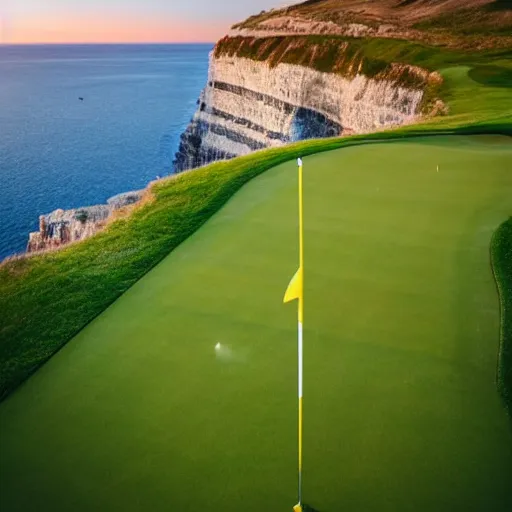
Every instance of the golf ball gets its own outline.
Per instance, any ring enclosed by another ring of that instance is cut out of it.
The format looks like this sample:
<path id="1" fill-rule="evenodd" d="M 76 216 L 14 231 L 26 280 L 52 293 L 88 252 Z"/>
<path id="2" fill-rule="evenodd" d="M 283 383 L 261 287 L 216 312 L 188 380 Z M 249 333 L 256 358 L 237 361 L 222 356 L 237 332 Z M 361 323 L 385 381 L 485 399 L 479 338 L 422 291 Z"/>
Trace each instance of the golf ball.
<path id="1" fill-rule="evenodd" d="M 215 350 L 220 350 L 221 346 L 220 342 L 215 345 Z"/>

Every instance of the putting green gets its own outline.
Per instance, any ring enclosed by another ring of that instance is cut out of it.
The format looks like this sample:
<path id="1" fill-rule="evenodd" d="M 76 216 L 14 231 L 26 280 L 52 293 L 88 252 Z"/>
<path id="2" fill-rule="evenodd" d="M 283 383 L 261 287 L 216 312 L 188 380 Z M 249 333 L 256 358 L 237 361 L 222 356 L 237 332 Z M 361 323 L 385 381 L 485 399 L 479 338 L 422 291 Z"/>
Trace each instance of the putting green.
<path id="1" fill-rule="evenodd" d="M 305 295 L 305 499 L 321 511 L 512 511 L 512 430 L 495 388 L 499 317 L 497 293 L 489 265 L 489 245 L 492 232 L 512 211 L 512 144 L 504 137 L 439 137 L 350 148 L 305 158 L 306 291 Z M 296 493 L 296 306 L 281 304 L 283 294 L 297 264 L 296 169 L 293 161 L 265 173 L 246 186 L 213 218 L 76 337 L 0 406 L 0 509 L 4 511 L 197 511 L 250 512 L 291 510 Z"/>

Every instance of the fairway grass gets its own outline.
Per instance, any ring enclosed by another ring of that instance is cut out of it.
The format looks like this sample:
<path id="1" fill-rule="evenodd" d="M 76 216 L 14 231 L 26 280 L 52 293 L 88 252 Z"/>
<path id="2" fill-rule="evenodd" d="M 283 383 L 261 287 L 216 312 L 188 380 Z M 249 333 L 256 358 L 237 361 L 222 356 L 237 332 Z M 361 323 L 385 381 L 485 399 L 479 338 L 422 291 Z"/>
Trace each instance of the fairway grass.
<path id="1" fill-rule="evenodd" d="M 348 148 L 305 158 L 305 488 L 305 500 L 321 511 L 512 511 L 512 429 L 495 387 L 499 334 L 499 305 L 489 261 L 489 246 L 493 231 L 510 216 L 512 202 L 511 145 L 507 137 L 435 137 Z M 244 187 L 211 219 L 92 322 L 0 406 L 0 509 L 8 511 L 90 511 L 94 510 L 251 512 L 289 510 L 296 500 L 296 308 L 281 303 L 284 290 L 297 265 L 296 165 L 291 161 L 266 172 Z M 214 350 L 218 342 L 227 350 Z"/>

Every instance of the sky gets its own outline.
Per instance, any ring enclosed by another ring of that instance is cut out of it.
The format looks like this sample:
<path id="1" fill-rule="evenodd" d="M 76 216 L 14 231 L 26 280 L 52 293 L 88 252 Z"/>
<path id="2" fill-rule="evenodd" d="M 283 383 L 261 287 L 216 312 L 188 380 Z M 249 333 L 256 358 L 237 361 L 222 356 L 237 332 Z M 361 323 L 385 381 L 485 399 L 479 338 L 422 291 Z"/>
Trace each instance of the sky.
<path id="1" fill-rule="evenodd" d="M 36 43 L 90 43 L 99 42 L 110 43 L 123 42 L 127 43 L 164 42 L 214 42 L 224 35 L 232 24 L 260 11 L 292 3 L 279 0 L 0 0 L 0 43 L 13 44 Z"/>

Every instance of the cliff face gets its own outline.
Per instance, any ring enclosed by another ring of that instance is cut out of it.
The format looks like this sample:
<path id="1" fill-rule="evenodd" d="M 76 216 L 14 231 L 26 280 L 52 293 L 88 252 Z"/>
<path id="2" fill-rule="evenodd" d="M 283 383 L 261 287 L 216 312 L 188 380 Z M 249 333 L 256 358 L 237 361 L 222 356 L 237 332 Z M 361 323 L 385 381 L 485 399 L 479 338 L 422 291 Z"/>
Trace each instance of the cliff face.
<path id="1" fill-rule="evenodd" d="M 375 131 L 416 121 L 420 116 L 444 113 L 446 108 L 436 93 L 442 80 L 440 75 L 412 65 L 420 61 L 429 68 L 429 56 L 443 47 L 447 52 L 463 50 L 508 49 L 512 44 L 512 5 L 508 0 L 308 0 L 301 3 L 261 13 L 233 26 L 228 36 L 219 41 L 211 56 L 208 83 L 199 100 L 199 107 L 184 134 L 174 164 L 177 172 L 203 165 L 212 161 L 246 154 L 251 151 L 304 139 Z M 453 52 L 450 63 L 458 60 Z"/>
<path id="2" fill-rule="evenodd" d="M 39 231 L 30 233 L 27 248 L 28 253 L 54 249 L 71 242 L 86 239 L 101 230 L 115 211 L 138 202 L 142 197 L 144 191 L 135 191 L 117 195 L 109 199 L 106 205 L 99 205 L 69 210 L 58 209 L 51 213 L 39 216 Z"/>
<path id="3" fill-rule="evenodd" d="M 364 69 L 367 64 L 359 55 L 352 54 L 338 42 L 337 54 L 330 56 L 329 67 L 334 71 L 326 72 L 314 68 L 313 61 L 298 65 L 283 61 L 298 41 L 286 43 L 287 51 L 280 48 L 279 38 L 274 50 L 266 59 L 258 60 L 241 56 L 248 53 L 240 50 L 245 46 L 252 47 L 254 52 L 263 51 L 272 44 L 272 40 L 261 40 L 256 44 L 250 40 L 239 38 L 236 51 L 223 51 L 223 47 L 233 42 L 230 37 L 218 44 L 210 59 L 208 83 L 199 100 L 199 106 L 190 124 L 183 135 L 174 164 L 177 172 L 203 165 L 215 160 L 230 158 L 246 154 L 254 150 L 276 146 L 300 140 L 356 133 L 365 133 L 413 122 L 418 119 L 426 85 L 441 80 L 439 75 L 411 66 L 390 64 L 366 74 Z M 318 61 L 325 47 L 310 45 L 305 52 Z M 280 54 L 276 63 L 275 52 Z"/>

